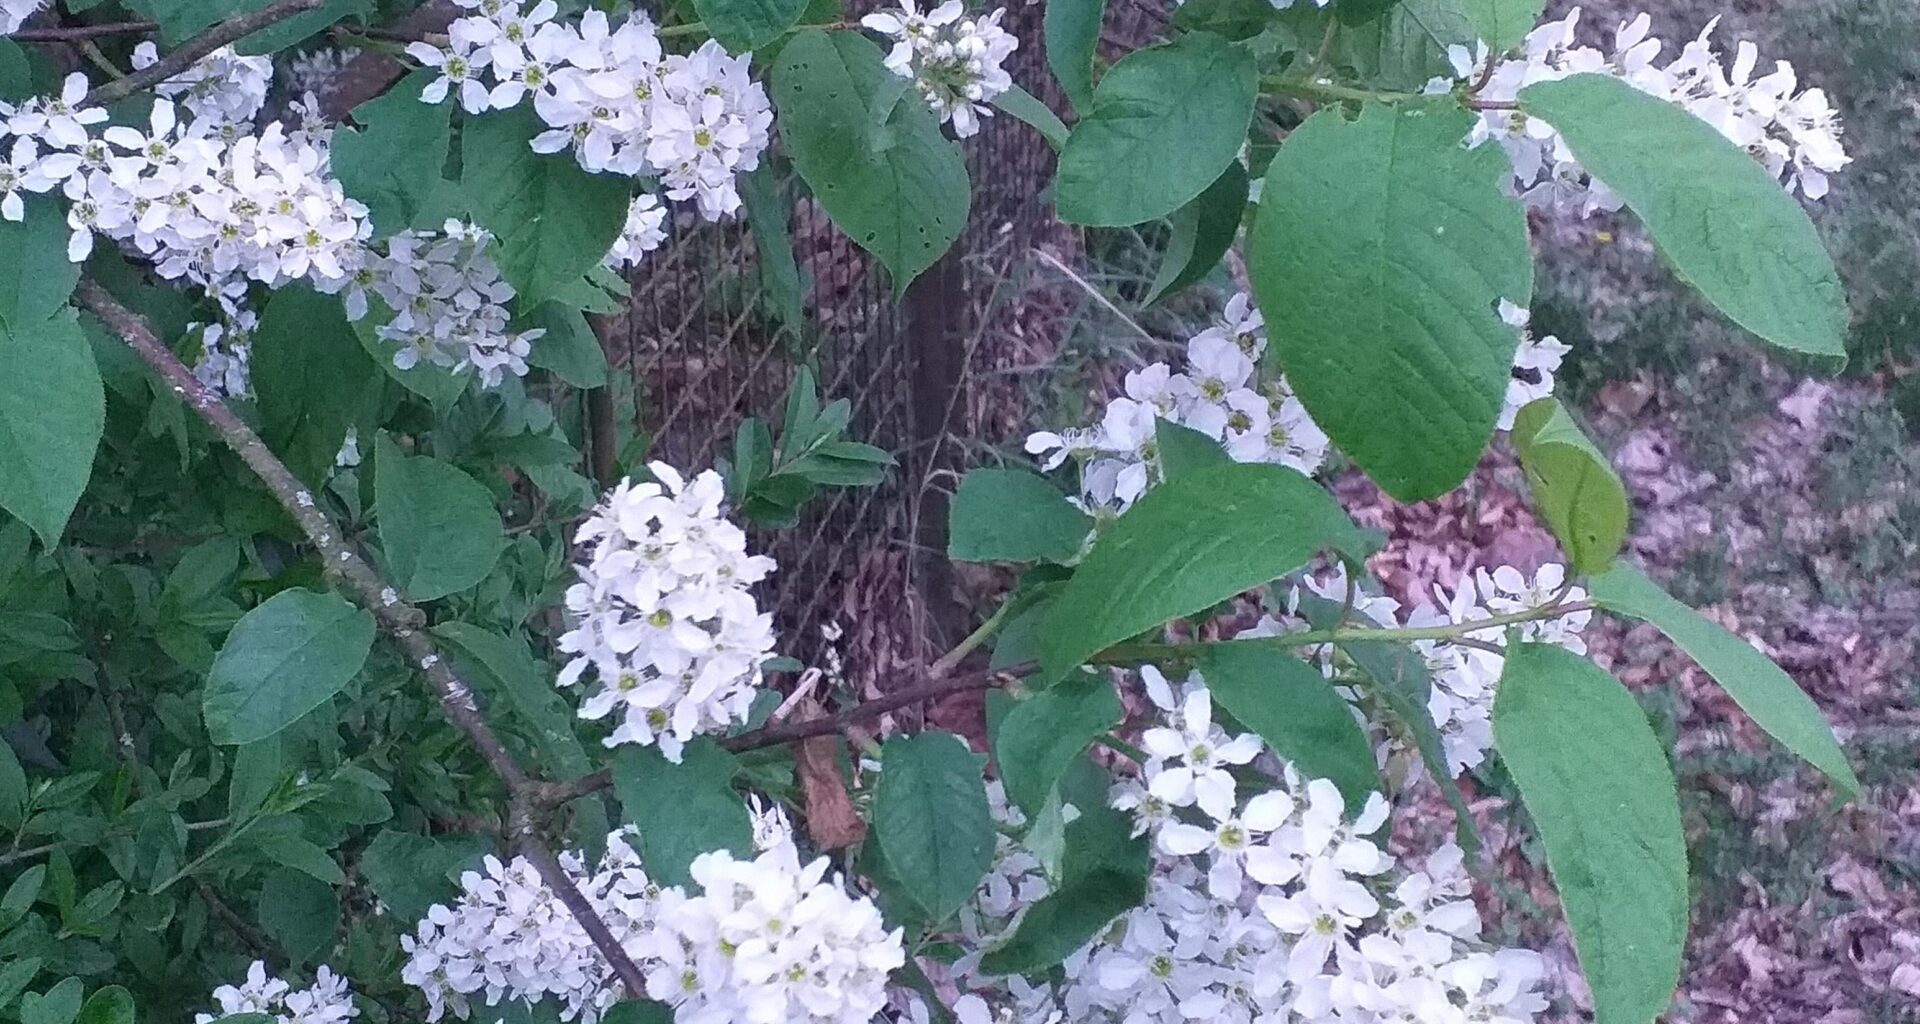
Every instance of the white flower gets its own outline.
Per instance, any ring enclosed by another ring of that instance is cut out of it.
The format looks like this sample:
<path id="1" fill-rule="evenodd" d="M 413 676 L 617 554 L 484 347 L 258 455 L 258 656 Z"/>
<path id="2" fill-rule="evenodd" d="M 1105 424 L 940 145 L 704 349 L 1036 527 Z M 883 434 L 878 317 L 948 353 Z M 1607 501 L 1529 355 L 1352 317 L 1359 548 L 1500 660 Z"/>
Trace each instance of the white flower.
<path id="1" fill-rule="evenodd" d="M 1188 695 L 1181 708 L 1179 727 L 1149 729 L 1142 737 L 1142 747 L 1164 767 L 1148 769 L 1151 793 L 1175 806 L 1196 805 L 1216 821 L 1223 821 L 1232 816 L 1236 784 L 1227 767 L 1249 763 L 1261 750 L 1259 737 L 1249 734 L 1231 737 L 1211 722 L 1211 696 L 1202 690 Z"/>
<path id="2" fill-rule="evenodd" d="M 277 1024 L 340 1024 L 357 1015 L 348 984 L 324 965 L 316 969 L 314 985 L 306 989 L 293 990 L 287 982 L 268 975 L 264 961 L 254 961 L 249 968 L 246 981 L 239 985 L 225 985 L 214 990 L 212 997 L 221 1012 L 195 1014 L 195 1024 L 206 1024 L 226 1016 L 254 1013 L 265 1014 Z"/>
<path id="3" fill-rule="evenodd" d="M 892 38 L 893 44 L 885 65 L 897 75 L 910 79 L 942 123 L 951 123 L 957 136 L 965 138 L 978 133 L 981 117 L 991 115 L 990 102 L 1013 85 L 1001 63 L 1020 45 L 1018 39 L 999 26 L 1004 12 L 998 9 L 982 18 L 965 18 L 962 0 L 949 0 L 923 16 L 910 0 L 902 0 L 902 7 L 867 15 L 860 22 L 866 28 Z"/>
<path id="4" fill-rule="evenodd" d="M 746 719 L 773 644 L 771 617 L 760 611 L 749 589 L 774 569 L 773 559 L 747 554 L 745 533 L 723 517 L 724 483 L 710 470 L 687 482 L 670 465 L 651 463 L 654 480 L 637 484 L 622 480 L 575 535 L 588 555 L 565 599 L 576 625 L 560 639 L 559 648 L 573 657 L 559 675 L 559 685 L 571 685 L 591 666 L 599 686 L 581 706 L 581 717 L 596 719 L 620 712 L 619 722 L 605 743 L 656 745 L 676 763 L 686 742 L 701 733 L 720 731 Z"/>
<path id="5" fill-rule="evenodd" d="M 46 6 L 46 0 L 0 0 L 0 36 L 10 35 L 19 29 L 26 20 Z"/>
<path id="6" fill-rule="evenodd" d="M 451 90 L 457 91 L 460 104 L 469 113 L 479 113 L 490 108 L 490 93 L 478 75 L 491 58 L 488 50 L 481 49 L 473 23 L 482 19 L 460 19 L 449 27 L 449 42 L 443 47 L 421 42 L 408 43 L 406 52 L 425 66 L 437 70 L 439 74 L 422 92 L 423 102 L 438 103 L 443 101 Z"/>

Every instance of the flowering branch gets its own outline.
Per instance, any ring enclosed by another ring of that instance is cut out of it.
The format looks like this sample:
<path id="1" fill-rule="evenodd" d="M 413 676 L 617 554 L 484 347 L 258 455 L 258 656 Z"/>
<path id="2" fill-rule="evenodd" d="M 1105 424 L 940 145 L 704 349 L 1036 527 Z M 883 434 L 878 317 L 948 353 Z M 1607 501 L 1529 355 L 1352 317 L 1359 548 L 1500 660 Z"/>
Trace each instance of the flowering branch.
<path id="1" fill-rule="evenodd" d="M 218 23 L 200 35 L 188 40 L 155 63 L 122 79 L 107 83 L 89 92 L 83 101 L 86 106 L 102 106 L 162 82 L 190 68 L 202 58 L 227 45 L 271 25 L 299 14 L 319 8 L 325 0 L 278 0 L 266 7 L 234 16 Z"/>
<path id="2" fill-rule="evenodd" d="M 313 495 L 245 422 L 241 420 L 162 343 L 145 322 L 94 281 L 81 280 L 75 297 L 131 348 L 200 419 L 213 429 L 261 480 L 321 555 L 325 572 L 376 619 L 433 686 L 443 712 L 468 739 L 504 784 L 511 804 L 510 819 L 517 844 L 582 925 L 629 994 L 645 993 L 644 976 L 563 870 L 554 854 L 540 841 L 539 828 L 547 811 L 559 804 L 548 796 L 554 785 L 528 774 L 509 752 L 474 703 L 470 689 L 458 679 L 423 628 L 427 617 L 419 608 L 402 600 L 393 586 L 383 580 L 317 506 Z M 285 0 L 268 10 L 290 6 Z"/>

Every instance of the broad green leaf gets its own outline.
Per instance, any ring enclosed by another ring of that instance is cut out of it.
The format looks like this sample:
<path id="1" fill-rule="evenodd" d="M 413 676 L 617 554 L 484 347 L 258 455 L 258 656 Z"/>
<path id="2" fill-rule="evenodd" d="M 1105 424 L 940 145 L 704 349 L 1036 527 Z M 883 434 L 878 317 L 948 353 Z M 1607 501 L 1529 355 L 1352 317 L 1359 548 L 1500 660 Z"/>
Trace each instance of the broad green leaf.
<path id="1" fill-rule="evenodd" d="M 1558 646 L 1523 643 L 1509 645 L 1492 717 L 1496 746 L 1540 833 L 1586 979 L 1592 991 L 1597 1024 L 1647 1024 L 1668 1007 L 1678 980 L 1688 920 L 1687 858 L 1674 779 L 1665 752 L 1633 696 L 1604 670 Z"/>
<path id="2" fill-rule="evenodd" d="M 383 553 L 401 592 L 411 600 L 432 600 L 474 587 L 488 576 L 505 546 L 504 530 L 488 489 L 459 468 L 426 456 L 406 456 L 383 431 L 376 441 L 374 473 L 376 493 L 375 507 Z"/>
<path id="3" fill-rule="evenodd" d="M 31 527 L 47 548 L 55 546 L 90 477 L 94 455 L 105 425 L 104 390 L 90 347 L 70 310 L 45 320 L 19 325 L 0 323 L 0 355 L 9 369 L 0 375 L 0 506 Z"/>
<path id="4" fill-rule="evenodd" d="M 967 472 L 954 496 L 949 516 L 949 557 L 959 561 L 1070 562 L 1079 552 L 1093 526 L 1091 518 L 1070 503 L 1060 490 L 1038 476 L 1021 470 L 982 468 Z"/>
<path id="5" fill-rule="evenodd" d="M 253 811 L 261 806 L 278 787 L 282 778 L 283 762 L 281 737 L 277 734 L 239 746 L 234 753 L 229 780 L 228 818 L 242 821 Z"/>
<path id="6" fill-rule="evenodd" d="M 0 967 L 0 1008 L 6 1008 L 30 984 L 44 961 L 42 957 L 29 957 L 15 960 Z"/>
<path id="7" fill-rule="evenodd" d="M 1084 114 L 1093 108 L 1093 76 L 1100 34 L 1106 6 L 1105 0 L 1046 0 L 1043 25 L 1043 47 L 1047 65 L 1075 110 Z"/>
<path id="8" fill-rule="evenodd" d="M 1353 69 L 1356 76 L 1377 88 L 1418 91 L 1435 75 L 1453 76 L 1446 49 L 1453 45 L 1472 47 L 1480 34 L 1460 8 L 1460 0 L 1397 0 L 1383 13 L 1364 24 L 1343 23 L 1338 32 L 1333 57 L 1335 65 Z M 1322 38 L 1322 26 L 1315 24 L 1313 33 L 1301 41 L 1300 53 L 1310 55 Z M 1289 14 L 1305 14 L 1297 4 Z"/>
<path id="9" fill-rule="evenodd" d="M 450 903 L 461 891 L 455 879 L 462 870 L 474 866 L 491 847 L 485 837 L 473 835 L 440 835 L 431 837 L 388 828 L 378 834 L 361 855 L 357 869 L 398 920 L 415 921 L 425 916 L 432 903 Z"/>
<path id="10" fill-rule="evenodd" d="M 553 682 L 554 668 L 535 656 L 521 638 L 505 636 L 465 622 L 444 622 L 434 627 L 433 633 L 451 646 L 449 653 L 460 659 L 461 675 L 489 698 L 491 706 L 509 710 L 516 724 L 534 742 L 538 762 L 554 775 L 571 778 L 589 774 L 596 766 L 574 731 L 575 715 Z"/>
<path id="11" fill-rule="evenodd" d="M 1181 30 L 1209 32 L 1237 42 L 1259 36 L 1281 19 L 1317 22 L 1321 30 L 1331 13 L 1315 6 L 1295 7 L 1285 12 L 1278 10 L 1267 0 L 1186 0 L 1172 10 L 1172 24 Z M 1288 32 L 1282 39 L 1287 42 L 1293 41 L 1291 37 L 1312 34 L 1312 41 L 1299 40 L 1297 46 L 1285 45 L 1282 49 L 1301 49 L 1318 43 L 1321 35 L 1308 32 Z"/>
<path id="12" fill-rule="evenodd" d="M 1555 398 L 1544 398 L 1519 410 L 1510 433 L 1536 506 L 1566 552 L 1577 573 L 1599 573 L 1611 565 L 1628 532 L 1629 506 L 1625 489 L 1606 458 Z"/>
<path id="13" fill-rule="evenodd" d="M 279 834 L 260 840 L 259 846 L 269 859 L 327 885 L 339 885 L 345 881 L 343 872 L 328 851 L 298 834 Z"/>
<path id="14" fill-rule="evenodd" d="M 1558 81 L 1538 83 L 1521 91 L 1521 109 L 1552 124 L 1587 171 L 1622 197 L 1644 223 L 1677 272 L 1738 325 L 1784 348 L 1811 354 L 1843 357 L 1849 309 L 1835 268 L 1805 210 L 1758 162 L 1696 115 L 1608 75 L 1582 74 Z"/>
<path id="15" fill-rule="evenodd" d="M 109 985 L 96 990 L 86 999 L 76 1019 L 76 1024 L 135 1024 L 135 1000 L 127 989 L 118 985 Z"/>
<path id="16" fill-rule="evenodd" d="M 1062 591 L 1044 625 L 1041 654 L 1043 676 L 1055 679 L 1104 648 L 1180 616 L 1191 614 L 1295 570 L 1321 550 L 1357 551 L 1365 540 L 1329 495 L 1310 479 L 1286 467 L 1238 463 L 1195 470 L 1148 491 L 1101 536 Z"/>
<path id="17" fill-rule="evenodd" d="M 1454 0 L 1493 52 L 1505 51 L 1519 44 L 1536 25 L 1545 7 L 1545 0 Z"/>
<path id="18" fill-rule="evenodd" d="M 1156 421 L 1155 443 L 1160 460 L 1161 470 L 1166 479 L 1176 479 L 1194 470 L 1206 467 L 1222 465 L 1232 461 L 1218 441 L 1196 430 L 1162 418 Z"/>
<path id="19" fill-rule="evenodd" d="M 379 370 L 361 346 L 337 296 L 322 295 L 306 287 L 288 287 L 275 292 L 262 313 L 251 348 L 251 379 L 261 417 L 262 437 L 302 479 L 317 487 L 332 469 L 346 433 L 379 390 Z"/>
<path id="20" fill-rule="evenodd" d="M 783 35 L 796 23 L 807 4 L 807 0 L 694 0 L 694 9 L 712 37 L 732 53 L 738 54 L 759 48 Z"/>
<path id="21" fill-rule="evenodd" d="M 1051 148 L 1057 153 L 1063 148 L 1069 136 L 1069 129 L 1061 119 L 1042 101 L 1017 85 L 1013 85 L 989 101 L 997 108 L 1035 129 L 1045 138 Z"/>
<path id="22" fill-rule="evenodd" d="M 1348 704 L 1319 671 L 1289 653 L 1251 643 L 1233 643 L 1204 647 L 1194 666 L 1204 675 L 1213 702 L 1267 742 L 1280 756 L 1296 764 L 1306 777 L 1330 779 L 1342 793 L 1349 815 L 1358 813 L 1372 793 L 1382 792 L 1371 745 Z"/>
<path id="23" fill-rule="evenodd" d="M 1762 728 L 1792 751 L 1829 776 L 1845 796 L 1852 799 L 1859 791 L 1859 780 L 1817 706 L 1782 669 L 1745 640 L 1668 595 L 1637 568 L 1622 563 L 1588 581 L 1591 600 L 1604 609 L 1650 622 L 1704 668 Z"/>
<path id="24" fill-rule="evenodd" d="M 995 760 L 1009 800 L 1030 814 L 1038 812 L 1059 779 L 1094 740 L 1119 724 L 1125 715 L 1112 684 L 1105 676 L 1076 676 L 1014 704 L 1001 721 L 993 739 Z"/>
<path id="25" fill-rule="evenodd" d="M 266 5 L 266 0 L 133 0 L 127 5 L 133 10 L 159 23 L 161 42 L 168 48 L 177 46 L 193 35 L 232 15 Z"/>
<path id="26" fill-rule="evenodd" d="M 607 358 L 596 334 L 580 311 L 555 302 L 546 302 L 535 311 L 532 326 L 545 330 L 545 334 L 532 342 L 527 359 L 530 365 L 549 370 L 567 383 L 579 388 L 594 388 L 606 385 L 608 370 Z"/>
<path id="27" fill-rule="evenodd" d="M 72 1024 L 82 1007 L 83 984 L 79 978 L 69 976 L 44 993 L 23 993 L 17 1010 L 20 1024 Z"/>
<path id="28" fill-rule="evenodd" d="M 1252 52 L 1209 33 L 1194 31 L 1176 42 L 1130 53 L 1103 76 L 1092 97 L 1092 105 L 1073 130 L 1060 156 L 1056 190 L 1059 218 L 1070 223 L 1093 226 L 1125 226 L 1163 217 L 1192 201 L 1219 178 L 1245 141 L 1257 92 L 1257 73 Z"/>
<path id="29" fill-rule="evenodd" d="M 26 202 L 22 220 L 0 219 L 0 252 L 8 256 L 0 266 L 0 329 L 12 324 L 16 330 L 47 321 L 66 303 L 78 279 L 82 265 L 67 261 L 66 248 L 69 231 L 60 206 L 47 200 Z M 10 194 L 18 202 L 20 193 Z"/>
<path id="30" fill-rule="evenodd" d="M 689 885 L 689 866 L 700 853 L 729 849 L 737 856 L 751 856 L 753 849 L 753 825 L 741 796 L 731 786 L 739 767 L 738 759 L 704 737 L 686 746 L 680 763 L 670 762 L 656 747 L 627 744 L 615 749 L 612 766 L 614 784 L 625 822 L 637 826 L 639 849 L 650 877 L 663 885 Z"/>
<path id="31" fill-rule="evenodd" d="M 1389 494 L 1402 502 L 1438 497 L 1465 479 L 1493 435 L 1519 337 L 1496 313 L 1499 299 L 1526 305 L 1532 291 L 1532 264 L 1524 211 L 1499 183 L 1511 170 L 1498 150 L 1462 145 L 1473 115 L 1445 101 L 1431 104 L 1369 105 L 1351 122 L 1337 109 L 1322 110 L 1289 135 L 1268 169 L 1248 253 L 1253 290 L 1277 344 L 1269 350 L 1319 426 Z"/>
<path id="32" fill-rule="evenodd" d="M 765 294 L 764 300 L 778 319 L 790 329 L 800 331 L 805 325 L 803 302 L 804 285 L 794 252 L 789 226 L 791 204 L 778 182 L 771 162 L 763 162 L 760 167 L 740 178 L 740 189 L 754 243 L 760 282 Z"/>
<path id="33" fill-rule="evenodd" d="M 386 237 L 411 227 L 437 226 L 421 223 L 433 197 L 448 185 L 443 175 L 451 147 L 452 103 L 430 104 L 419 101 L 420 92 L 436 75 L 430 70 L 420 70 L 399 81 L 385 93 L 354 108 L 351 115 L 361 128 L 340 128 L 334 133 L 329 166 L 347 194 L 366 205 L 377 236 Z"/>
<path id="34" fill-rule="evenodd" d="M 809 30 L 796 35 L 781 49 L 772 78 L 782 140 L 797 170 L 836 226 L 888 268 L 896 294 L 943 255 L 965 227 L 971 199 L 965 163 L 957 146 L 946 138 L 926 104 L 904 100 L 911 84 L 887 70 L 877 46 L 856 33 Z"/>
<path id="35" fill-rule="evenodd" d="M 347 18 L 364 18 L 375 11 L 376 0 L 326 0 L 319 7 L 292 16 L 246 36 L 235 45 L 236 51 L 248 55 L 269 55 L 295 45 Z"/>
<path id="36" fill-rule="evenodd" d="M 269 874 L 263 883 L 256 911 L 260 925 L 297 964 L 324 958 L 321 954 L 331 946 L 340 921 L 341 907 L 335 888 L 300 871 L 282 868 Z"/>
<path id="37" fill-rule="evenodd" d="M 1145 896 L 1149 862 L 1146 837 L 1132 835 L 1132 822 L 1126 815 L 1099 804 L 1079 808 L 1081 815 L 1066 825 L 1061 883 L 1050 893 L 1030 906 L 1012 936 L 984 956 L 979 967 L 985 975 L 1036 974 L 1051 969 L 1105 929 L 1115 918 L 1140 905 Z"/>
<path id="38" fill-rule="evenodd" d="M 958 736 L 940 731 L 891 738 L 882 746 L 880 778 L 873 807 L 874 832 L 896 881 L 932 922 L 939 923 L 968 901 L 992 863 L 996 840 L 981 772 L 981 761 Z"/>
<path id="39" fill-rule="evenodd" d="M 494 112 L 464 121 L 460 146 L 462 158 L 461 193 L 470 216 L 496 235 L 489 251 L 524 305 L 541 302 L 559 289 L 577 281 L 603 259 L 624 226 L 631 193 L 629 180 L 617 174 L 590 174 L 568 153 L 540 154 L 529 149 L 529 141 L 546 128 L 527 104 L 511 110 Z"/>
<path id="40" fill-rule="evenodd" d="M 245 744 L 271 736 L 337 694 L 358 673 L 370 649 L 374 630 L 372 616 L 334 595 L 295 588 L 279 592 L 244 615 L 229 634 L 214 661 L 204 692 L 204 715 L 210 738 L 219 745 Z"/>
<path id="41" fill-rule="evenodd" d="M 1218 264 L 1238 233 L 1248 201 L 1249 181 L 1245 170 L 1236 159 L 1200 196 L 1174 212 L 1170 217 L 1171 231 L 1158 272 L 1145 300 L 1150 305 L 1203 279 Z"/>

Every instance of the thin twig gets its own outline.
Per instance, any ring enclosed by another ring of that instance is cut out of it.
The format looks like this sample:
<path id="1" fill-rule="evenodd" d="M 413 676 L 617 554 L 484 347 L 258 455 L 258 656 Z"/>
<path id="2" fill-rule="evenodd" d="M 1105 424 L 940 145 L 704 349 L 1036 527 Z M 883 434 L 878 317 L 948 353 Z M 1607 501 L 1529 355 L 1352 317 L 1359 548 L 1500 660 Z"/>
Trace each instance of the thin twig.
<path id="1" fill-rule="evenodd" d="M 271 938 L 248 922 L 225 903 L 211 885 L 202 879 L 195 878 L 194 882 L 197 893 L 213 915 L 217 918 L 245 944 L 258 957 L 271 960 L 285 959 L 285 955 Z"/>
<path id="2" fill-rule="evenodd" d="M 96 24 L 39 28 L 26 28 L 15 31 L 8 37 L 18 42 L 61 43 L 113 35 L 149 33 L 158 30 L 158 23 L 151 21 L 125 21 Z"/>
<path id="3" fill-rule="evenodd" d="M 122 79 L 102 85 L 89 92 L 82 102 L 89 106 L 104 105 L 164 81 L 188 69 L 201 59 L 219 48 L 283 20 L 321 7 L 325 0 L 277 0 L 266 7 L 234 16 L 218 23 L 203 33 L 186 41 L 155 63 Z"/>
<path id="4" fill-rule="evenodd" d="M 443 712 L 472 744 L 505 785 L 514 808 L 510 816 L 523 851 L 576 916 L 629 994 L 644 993 L 644 976 L 593 909 L 573 888 L 554 856 L 541 842 L 537 830 L 546 811 L 557 805 L 550 797 L 551 784 L 526 774 L 475 706 L 470 689 L 456 677 L 425 629 L 425 613 L 401 599 L 319 509 L 313 495 L 260 439 L 153 334 L 147 323 L 92 280 L 82 280 L 76 291 L 77 299 L 140 356 L 170 390 L 223 439 L 265 485 L 319 553 L 326 573 L 375 617 L 434 688 Z"/>

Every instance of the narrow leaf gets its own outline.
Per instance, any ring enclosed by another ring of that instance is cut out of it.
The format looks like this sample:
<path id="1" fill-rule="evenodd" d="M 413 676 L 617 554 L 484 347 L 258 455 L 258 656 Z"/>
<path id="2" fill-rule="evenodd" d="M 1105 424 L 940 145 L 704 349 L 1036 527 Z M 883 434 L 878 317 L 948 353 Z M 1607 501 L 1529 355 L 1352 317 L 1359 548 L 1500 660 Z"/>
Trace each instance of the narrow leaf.
<path id="1" fill-rule="evenodd" d="M 1759 163 L 1698 116 L 1609 75 L 1581 74 L 1559 81 L 1538 83 L 1521 91 L 1521 109 L 1552 124 L 1587 171 L 1621 196 L 1645 224 L 1678 273 L 1735 322 L 1764 339 L 1797 352 L 1844 357 L 1848 309 L 1836 269 L 1806 212 Z"/>
<path id="2" fill-rule="evenodd" d="M 104 391 L 91 349 L 70 310 L 44 320 L 17 325 L 0 322 L 0 354 L 9 369 L 0 375 L 0 506 L 27 524 L 49 549 L 57 543 L 88 481 L 105 422 Z"/>
<path id="3" fill-rule="evenodd" d="M 1542 837 L 1579 958 L 1591 990 L 1597 1024 L 1647 1024 L 1668 1007 L 1678 980 L 1688 918 L 1687 860 L 1673 775 L 1665 753 L 1633 695 L 1603 670 L 1556 645 L 1510 644 L 1492 716 L 1496 745 Z"/>
<path id="4" fill-rule="evenodd" d="M 1249 182 L 1246 169 L 1235 159 L 1201 195 L 1171 215 L 1171 234 L 1163 255 L 1163 260 L 1145 300 L 1150 305 L 1203 279 L 1218 263 L 1237 235 L 1245 213 L 1249 194 Z"/>
<path id="5" fill-rule="evenodd" d="M 1625 488 L 1607 460 L 1557 400 L 1548 397 L 1529 404 L 1517 413 L 1511 436 L 1537 509 L 1560 541 L 1576 571 L 1583 573 L 1601 572 L 1611 565 L 1628 532 L 1629 508 Z"/>
<path id="6" fill-rule="evenodd" d="M 1039 99 L 1017 85 L 1013 85 L 990 101 L 994 106 L 1032 127 L 1041 134 L 1056 153 L 1064 147 L 1069 136 L 1069 130 L 1063 121 Z"/>
<path id="7" fill-rule="evenodd" d="M 1084 115 L 1093 106 L 1093 75 L 1100 33 L 1105 11 L 1105 0 L 1046 0 L 1043 25 L 1044 51 L 1048 67 L 1075 109 Z"/>
<path id="8" fill-rule="evenodd" d="M 1285 467 L 1238 463 L 1195 470 L 1150 490 L 1098 540 L 1063 589 L 1043 628 L 1041 659 L 1045 677 L 1056 678 L 1106 647 L 1180 616 L 1191 614 L 1297 569 L 1322 549 L 1359 550 L 1365 540 L 1329 495 L 1309 478 Z"/>
<path id="9" fill-rule="evenodd" d="M 1783 670 L 1745 640 L 1671 597 L 1636 567 L 1618 563 L 1610 570 L 1589 580 L 1590 597 L 1600 607 L 1652 623 L 1706 670 L 1761 727 L 1792 751 L 1829 776 L 1847 798 L 1858 796 L 1859 780 L 1818 707 Z"/>

